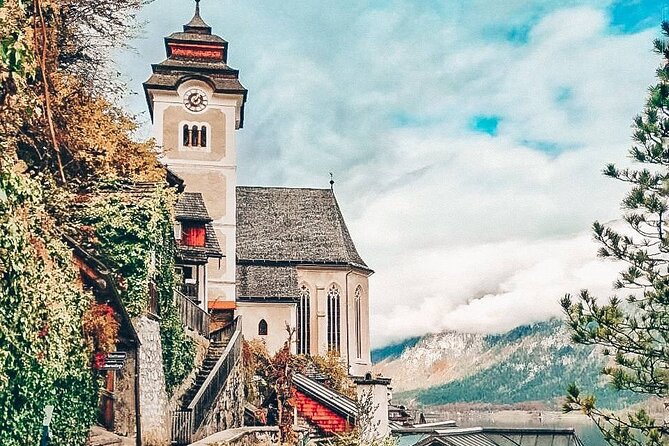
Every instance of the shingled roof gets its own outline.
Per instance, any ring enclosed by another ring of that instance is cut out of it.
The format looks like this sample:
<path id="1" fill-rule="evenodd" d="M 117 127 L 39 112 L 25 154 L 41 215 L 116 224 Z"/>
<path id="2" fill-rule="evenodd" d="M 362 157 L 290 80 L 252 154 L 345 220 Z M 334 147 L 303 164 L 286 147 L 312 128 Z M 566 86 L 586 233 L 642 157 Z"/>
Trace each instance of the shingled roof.
<path id="1" fill-rule="evenodd" d="M 183 32 L 176 32 L 165 38 L 165 46 L 167 58 L 158 64 L 152 64 L 152 76 L 143 84 L 150 113 L 153 118 L 153 101 L 151 91 L 156 90 L 176 91 L 182 83 L 192 79 L 199 79 L 209 84 L 215 93 L 232 94 L 243 96 L 238 122 L 235 124 L 239 128 L 243 127 L 244 104 L 248 92 L 239 81 L 239 71 L 227 65 L 228 42 L 213 33 L 211 27 L 205 23 L 200 15 L 198 3 L 194 16 L 188 24 L 184 25 Z"/>
<path id="2" fill-rule="evenodd" d="M 211 223 L 212 220 L 208 213 L 201 193 L 187 192 L 181 194 L 175 206 L 175 217 L 177 221 L 184 222 L 190 222 L 205 223 L 205 247 L 197 247 L 182 245 L 177 245 L 177 255 L 181 261 L 196 263 L 206 263 L 210 257 L 219 258 L 223 257 L 215 231 Z"/>
<path id="3" fill-rule="evenodd" d="M 357 252 L 338 205 L 333 191 L 329 189 L 249 187 L 237 187 L 237 258 L 239 263 L 265 261 L 298 264 L 319 264 L 348 265 L 365 269 L 371 271 Z"/>
<path id="4" fill-rule="evenodd" d="M 175 209 L 176 219 L 179 221 L 211 222 L 212 220 L 207 211 L 202 194 L 193 192 L 186 192 L 181 194 L 176 204 Z"/>
<path id="5" fill-rule="evenodd" d="M 294 266 L 276 266 L 254 265 L 237 265 L 237 296 L 238 300 L 249 300 L 280 301 L 285 300 L 292 301 L 297 299 L 300 295 L 297 278 L 297 272 Z"/>

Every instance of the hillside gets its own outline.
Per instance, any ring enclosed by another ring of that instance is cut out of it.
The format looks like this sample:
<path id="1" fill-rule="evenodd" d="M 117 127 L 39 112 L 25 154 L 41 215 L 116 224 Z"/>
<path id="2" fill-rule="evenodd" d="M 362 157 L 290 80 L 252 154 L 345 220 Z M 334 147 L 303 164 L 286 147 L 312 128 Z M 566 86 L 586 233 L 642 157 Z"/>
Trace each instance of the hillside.
<path id="1" fill-rule="evenodd" d="M 374 357 L 382 359 L 375 365 L 375 370 L 393 378 L 394 399 L 406 401 L 412 400 L 420 404 L 435 405 L 461 402 L 474 403 L 511 404 L 532 401 L 545 402 L 548 406 L 557 407 L 569 382 L 576 382 L 585 389 L 595 389 L 595 394 L 603 407 L 617 408 L 638 401 L 638 397 L 629 393 L 621 394 L 606 386 L 599 373 L 606 360 L 591 347 L 572 345 L 567 331 L 557 319 L 526 326 L 522 326 L 501 335 L 486 335 L 451 332 L 427 335 L 417 340 L 411 340 L 374 353 Z"/>

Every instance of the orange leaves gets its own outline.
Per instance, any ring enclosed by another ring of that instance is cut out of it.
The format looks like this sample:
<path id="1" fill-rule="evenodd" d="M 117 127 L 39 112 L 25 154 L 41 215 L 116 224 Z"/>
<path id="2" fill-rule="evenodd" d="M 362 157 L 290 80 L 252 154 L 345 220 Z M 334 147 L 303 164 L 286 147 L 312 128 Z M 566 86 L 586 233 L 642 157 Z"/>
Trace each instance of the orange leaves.
<path id="1" fill-rule="evenodd" d="M 109 305 L 93 303 L 84 315 L 83 320 L 83 325 L 84 333 L 91 345 L 94 352 L 99 353 L 106 354 L 115 350 L 118 337 L 119 323 L 113 310 Z"/>

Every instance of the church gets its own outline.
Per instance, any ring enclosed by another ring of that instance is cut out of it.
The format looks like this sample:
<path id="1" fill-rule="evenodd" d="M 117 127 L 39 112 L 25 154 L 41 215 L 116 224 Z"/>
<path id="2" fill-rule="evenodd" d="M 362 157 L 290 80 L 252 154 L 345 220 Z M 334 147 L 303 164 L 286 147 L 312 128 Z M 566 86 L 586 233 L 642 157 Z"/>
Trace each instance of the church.
<path id="1" fill-rule="evenodd" d="M 197 0 L 194 17 L 179 31 L 165 38 L 166 60 L 152 66 L 152 76 L 143 84 L 153 123 L 153 135 L 169 171 L 185 185 L 185 191 L 177 207 L 175 234 L 179 244 L 179 275 L 182 281 L 182 292 L 210 314 L 213 322 L 223 324 L 237 315 L 242 315 L 244 339 L 263 339 L 272 354 L 288 340 L 288 329 L 294 330 L 291 348 L 296 354 L 325 355 L 331 352 L 339 356 L 353 376 L 362 376 L 371 370 L 369 327 L 369 277 L 373 272 L 357 252 L 340 209 L 332 186 L 324 189 L 244 186 L 237 185 L 236 132 L 243 128 L 247 93 L 239 78 L 239 71 L 228 66 L 228 42 L 216 35 L 200 15 L 199 4 Z"/>

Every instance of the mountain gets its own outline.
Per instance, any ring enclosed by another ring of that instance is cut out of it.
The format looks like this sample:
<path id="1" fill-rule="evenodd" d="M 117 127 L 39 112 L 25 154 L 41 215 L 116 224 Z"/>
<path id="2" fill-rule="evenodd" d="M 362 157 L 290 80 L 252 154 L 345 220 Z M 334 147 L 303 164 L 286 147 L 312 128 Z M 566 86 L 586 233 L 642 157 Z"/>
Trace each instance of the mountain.
<path id="1" fill-rule="evenodd" d="M 452 332 L 430 334 L 418 339 L 413 338 L 401 343 L 373 352 L 373 357 L 378 359 L 374 370 L 393 378 L 394 398 L 401 401 L 414 401 L 428 406 L 462 402 L 467 403 L 512 404 L 527 402 L 541 402 L 551 407 L 558 407 L 569 383 L 576 382 L 585 390 L 593 390 L 600 406 L 615 409 L 640 401 L 641 397 L 628 392 L 617 392 L 606 385 L 606 381 L 599 373 L 607 361 L 594 347 L 573 344 L 566 328 L 560 320 L 553 320 L 519 327 L 500 335 L 487 335 Z"/>

